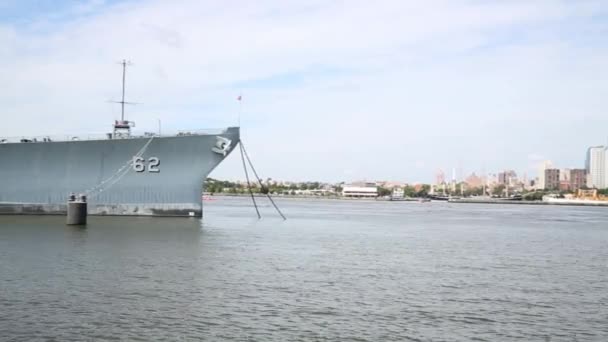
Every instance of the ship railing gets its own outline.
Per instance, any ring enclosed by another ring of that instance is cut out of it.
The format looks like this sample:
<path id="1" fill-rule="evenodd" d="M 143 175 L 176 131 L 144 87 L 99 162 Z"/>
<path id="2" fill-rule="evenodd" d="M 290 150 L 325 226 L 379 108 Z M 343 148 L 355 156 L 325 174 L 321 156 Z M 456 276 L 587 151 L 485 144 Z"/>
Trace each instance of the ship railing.
<path id="1" fill-rule="evenodd" d="M 125 139 L 132 139 L 153 137 L 168 137 L 185 136 L 208 135 L 223 134 L 226 130 L 225 128 L 219 129 L 210 128 L 212 129 L 175 130 L 171 130 L 160 132 L 132 132 L 129 137 L 114 138 L 112 133 L 81 134 L 69 135 L 54 135 L 32 136 L 22 136 L 0 137 L 0 144 L 11 143 L 36 143 L 55 142 L 78 141 Z"/>

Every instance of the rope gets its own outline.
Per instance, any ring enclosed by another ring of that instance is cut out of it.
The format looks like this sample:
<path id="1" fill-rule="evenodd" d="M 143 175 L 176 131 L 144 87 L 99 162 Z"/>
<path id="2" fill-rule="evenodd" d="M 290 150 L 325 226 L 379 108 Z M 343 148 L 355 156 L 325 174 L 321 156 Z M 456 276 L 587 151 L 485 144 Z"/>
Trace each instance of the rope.
<path id="1" fill-rule="evenodd" d="M 242 145 L 243 144 L 239 144 L 240 148 L 241 157 L 244 170 L 246 177 L 248 188 L 250 194 L 258 217 L 258 219 L 261 219 L 261 216 L 252 190 L 248 174 L 247 168 L 245 162 L 244 151 Z"/>
<path id="2" fill-rule="evenodd" d="M 252 170 L 260 185 L 261 189 L 264 187 L 262 181 L 258 175 L 251 161 L 241 140 L 240 142 L 241 152 L 242 153 L 244 152 L 246 158 Z M 276 210 L 283 219 L 286 220 L 286 218 L 275 203 L 269 193 L 267 191 L 266 195 Z"/>
<path id="3" fill-rule="evenodd" d="M 153 135 L 146 143 L 127 163 L 122 166 L 113 174 L 108 178 L 102 181 L 98 184 L 85 192 L 85 195 L 90 198 L 94 198 L 99 195 L 103 191 L 108 189 L 122 179 L 131 169 L 135 159 L 140 157 L 143 155 L 154 138 Z"/>

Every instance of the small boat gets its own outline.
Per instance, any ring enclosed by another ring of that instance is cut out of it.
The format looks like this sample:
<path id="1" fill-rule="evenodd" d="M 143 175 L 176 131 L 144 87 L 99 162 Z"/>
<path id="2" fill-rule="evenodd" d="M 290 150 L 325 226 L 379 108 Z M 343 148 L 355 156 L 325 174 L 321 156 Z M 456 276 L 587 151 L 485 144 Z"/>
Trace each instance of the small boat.
<path id="1" fill-rule="evenodd" d="M 418 202 L 423 203 L 429 202 L 432 201 L 428 198 L 420 198 L 418 201 Z"/>

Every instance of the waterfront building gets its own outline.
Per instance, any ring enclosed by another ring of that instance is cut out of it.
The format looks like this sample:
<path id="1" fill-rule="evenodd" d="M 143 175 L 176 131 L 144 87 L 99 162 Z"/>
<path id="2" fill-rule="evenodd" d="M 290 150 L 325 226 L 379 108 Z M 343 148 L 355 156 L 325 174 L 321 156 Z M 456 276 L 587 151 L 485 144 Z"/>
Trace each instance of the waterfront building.
<path id="1" fill-rule="evenodd" d="M 560 189 L 560 170 L 558 169 L 546 169 L 545 172 L 545 185 L 544 189 L 551 190 L 556 190 Z"/>
<path id="2" fill-rule="evenodd" d="M 392 193 L 391 197 L 394 199 L 400 199 L 404 198 L 404 189 L 400 187 L 394 187 Z"/>
<path id="3" fill-rule="evenodd" d="M 378 196 L 378 188 L 376 183 L 354 183 L 352 184 L 344 185 L 342 192 L 342 197 L 367 197 L 372 198 Z"/>
<path id="4" fill-rule="evenodd" d="M 570 169 L 569 181 L 570 185 L 570 190 L 575 191 L 579 190 L 580 189 L 586 185 L 587 175 L 586 170 L 584 169 Z"/>
<path id="5" fill-rule="evenodd" d="M 587 185 L 588 187 L 602 189 L 608 187 L 607 177 L 606 170 L 606 165 L 607 159 L 606 157 L 607 151 L 605 146 L 596 146 L 588 148 L 586 159 Z"/>

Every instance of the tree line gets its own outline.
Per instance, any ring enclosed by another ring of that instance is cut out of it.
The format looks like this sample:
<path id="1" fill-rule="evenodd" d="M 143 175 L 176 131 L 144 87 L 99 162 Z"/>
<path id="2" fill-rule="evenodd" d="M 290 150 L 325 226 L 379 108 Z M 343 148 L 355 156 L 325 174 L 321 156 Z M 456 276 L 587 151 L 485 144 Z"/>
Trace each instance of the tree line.
<path id="1" fill-rule="evenodd" d="M 282 183 L 278 183 L 269 178 L 264 180 L 261 186 L 258 181 L 253 181 L 250 183 L 251 189 L 254 193 L 267 193 L 276 194 L 283 193 L 294 194 L 298 191 L 311 190 L 319 190 L 327 188 L 327 185 L 319 182 L 312 182 L 292 183 L 288 185 Z M 235 194 L 248 192 L 247 184 L 240 183 L 223 180 L 219 180 L 211 178 L 207 178 L 205 182 L 203 190 L 209 193 L 230 193 Z M 337 193 L 341 193 L 342 189 L 342 185 L 332 185 L 330 189 Z"/>

